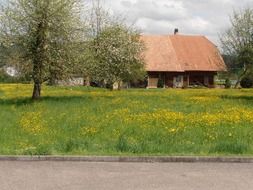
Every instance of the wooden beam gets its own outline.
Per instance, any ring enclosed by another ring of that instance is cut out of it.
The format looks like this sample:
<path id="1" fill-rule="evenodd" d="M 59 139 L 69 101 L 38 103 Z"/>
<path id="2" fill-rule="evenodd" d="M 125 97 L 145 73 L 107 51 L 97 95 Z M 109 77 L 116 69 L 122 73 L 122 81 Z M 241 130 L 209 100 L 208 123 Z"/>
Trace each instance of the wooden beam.
<path id="1" fill-rule="evenodd" d="M 150 83 L 150 78 L 148 73 L 148 80 L 147 89 L 149 89 Z"/>

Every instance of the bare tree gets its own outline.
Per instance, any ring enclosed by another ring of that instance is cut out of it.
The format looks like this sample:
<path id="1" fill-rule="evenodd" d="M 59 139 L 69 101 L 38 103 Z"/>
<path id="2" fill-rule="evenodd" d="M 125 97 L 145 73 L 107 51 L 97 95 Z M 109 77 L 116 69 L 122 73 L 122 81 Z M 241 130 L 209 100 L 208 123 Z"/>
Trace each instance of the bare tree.
<path id="1" fill-rule="evenodd" d="M 100 34 L 104 27 L 106 27 L 110 22 L 110 17 L 108 11 L 105 10 L 103 4 L 104 3 L 100 0 L 93 0 L 92 2 L 92 6 L 90 12 L 90 18 L 89 22 L 91 31 L 91 35 L 94 37 L 96 37 Z"/>

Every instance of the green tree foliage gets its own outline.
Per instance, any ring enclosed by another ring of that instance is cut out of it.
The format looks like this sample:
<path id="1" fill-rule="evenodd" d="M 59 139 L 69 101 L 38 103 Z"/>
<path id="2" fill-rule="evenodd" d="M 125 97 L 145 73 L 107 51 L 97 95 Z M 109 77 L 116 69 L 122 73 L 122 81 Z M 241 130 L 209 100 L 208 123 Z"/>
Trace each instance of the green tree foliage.
<path id="1" fill-rule="evenodd" d="M 252 70 L 253 60 L 253 9 L 251 8 L 247 8 L 243 10 L 238 12 L 234 12 L 233 16 L 231 18 L 231 27 L 222 35 L 221 40 L 224 52 L 225 53 L 227 57 L 233 58 L 233 64 L 233 68 L 229 68 L 232 70 L 237 72 L 238 77 L 238 81 L 236 85 L 237 88 L 240 83 L 240 82 L 244 76 L 245 76 Z M 234 64 L 235 61 L 236 64 Z"/>
<path id="2" fill-rule="evenodd" d="M 253 79 L 248 77 L 244 77 L 241 81 L 240 83 L 242 88 L 249 88 L 253 87 Z"/>
<path id="3" fill-rule="evenodd" d="M 85 32 L 86 38 L 85 42 L 83 42 L 81 47 L 79 47 L 79 54 L 81 59 L 80 60 L 78 65 L 76 65 L 75 69 L 75 73 L 76 73 L 83 76 L 85 85 L 89 86 L 92 79 L 92 75 L 93 75 L 92 69 L 96 63 L 96 56 L 95 58 L 93 52 L 94 48 L 90 48 L 98 45 L 93 43 L 98 43 L 98 40 L 93 40 L 98 38 L 98 36 L 105 27 L 109 26 L 113 23 L 112 19 L 109 15 L 108 11 L 107 11 L 103 8 L 101 0 L 92 0 L 90 3 L 89 9 L 83 14 L 82 14 L 85 18 L 85 27 L 86 31 Z"/>
<path id="4" fill-rule="evenodd" d="M 132 81 L 137 81 L 144 78 L 145 74 L 143 61 L 141 56 L 144 46 L 140 39 L 140 34 L 133 27 L 129 27 L 124 24 L 124 20 L 123 18 L 111 16 L 107 10 L 103 6 L 102 0 L 93 0 L 90 11 L 88 11 L 87 20 L 88 29 L 87 36 L 89 40 L 86 43 L 86 48 L 82 54 L 84 58 L 80 65 L 80 71 L 83 71 L 84 75 L 89 77 L 91 81 L 96 82 L 100 86 L 112 87 L 114 83 L 119 82 L 117 83 Z"/>
<path id="5" fill-rule="evenodd" d="M 245 47 L 244 47 L 239 51 L 238 56 L 238 60 L 241 65 L 242 65 L 242 64 L 247 66 L 250 67 L 253 65 L 253 40 L 252 43 L 246 44 Z M 252 33 L 252 39 L 253 37 L 253 31 Z"/>
<path id="6" fill-rule="evenodd" d="M 51 81 L 64 78 L 73 72 L 74 64 L 78 63 L 79 54 L 79 50 L 83 36 L 80 12 L 82 7 L 81 0 L 9 0 L 4 6 L 1 11 L 0 23 L 0 35 L 1 45 L 8 50 L 7 57 L 15 57 L 15 63 L 26 72 L 31 72 L 34 83 L 33 99 L 38 99 L 41 94 L 41 86 L 43 82 L 50 80 Z"/>
<path id="7" fill-rule="evenodd" d="M 225 81 L 225 87 L 226 89 L 230 89 L 232 85 L 230 79 L 227 78 Z"/>
<path id="8" fill-rule="evenodd" d="M 93 39 L 92 44 L 90 47 L 90 51 L 92 52 L 94 62 L 91 68 L 93 78 L 97 81 L 102 81 L 106 83 L 110 88 L 114 83 L 127 82 L 134 80 L 141 79 L 145 77 L 144 63 L 143 59 L 141 55 L 145 47 L 140 38 L 140 34 L 134 30 L 122 24 L 115 24 L 105 28 L 101 32 L 97 37 Z"/>

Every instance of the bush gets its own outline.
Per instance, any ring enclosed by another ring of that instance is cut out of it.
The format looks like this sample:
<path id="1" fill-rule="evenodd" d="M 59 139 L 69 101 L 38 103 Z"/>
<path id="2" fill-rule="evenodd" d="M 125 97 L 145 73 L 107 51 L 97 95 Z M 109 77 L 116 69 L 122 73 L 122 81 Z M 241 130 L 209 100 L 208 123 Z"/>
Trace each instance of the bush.
<path id="1" fill-rule="evenodd" d="M 231 88 L 232 85 L 230 79 L 227 78 L 225 81 L 225 88 L 227 89 Z"/>
<path id="2" fill-rule="evenodd" d="M 246 77 L 242 79 L 240 83 L 241 87 L 244 88 L 249 88 L 253 87 L 253 80 L 250 78 L 248 77 Z"/>
<path id="3" fill-rule="evenodd" d="M 12 83 L 16 82 L 14 78 L 15 77 L 12 77 L 8 75 L 3 71 L 5 70 L 0 70 L 0 82 L 5 83 Z"/>
<path id="4" fill-rule="evenodd" d="M 157 87 L 160 88 L 164 88 L 164 82 L 162 78 L 159 78 L 158 81 Z"/>
<path id="5" fill-rule="evenodd" d="M 23 75 L 16 77 L 11 76 L 7 74 L 4 70 L 0 68 L 0 83 L 30 83 L 31 79 L 31 76 L 29 74 L 25 75 Z"/>

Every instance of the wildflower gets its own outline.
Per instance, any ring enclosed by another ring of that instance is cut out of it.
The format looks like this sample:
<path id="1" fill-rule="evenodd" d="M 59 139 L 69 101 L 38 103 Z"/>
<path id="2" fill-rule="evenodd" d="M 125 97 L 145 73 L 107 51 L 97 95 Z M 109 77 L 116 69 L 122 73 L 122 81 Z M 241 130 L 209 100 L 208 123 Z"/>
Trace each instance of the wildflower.
<path id="1" fill-rule="evenodd" d="M 42 117 L 42 113 L 40 112 L 27 112 L 29 113 L 25 113 L 21 118 L 20 123 L 20 127 L 25 131 L 31 134 L 36 135 L 37 135 L 45 130 L 45 122 L 43 122 Z"/>
<path id="2" fill-rule="evenodd" d="M 176 132 L 176 130 L 177 129 L 173 128 L 168 131 L 172 133 Z"/>

